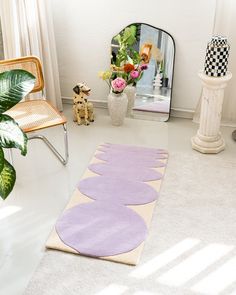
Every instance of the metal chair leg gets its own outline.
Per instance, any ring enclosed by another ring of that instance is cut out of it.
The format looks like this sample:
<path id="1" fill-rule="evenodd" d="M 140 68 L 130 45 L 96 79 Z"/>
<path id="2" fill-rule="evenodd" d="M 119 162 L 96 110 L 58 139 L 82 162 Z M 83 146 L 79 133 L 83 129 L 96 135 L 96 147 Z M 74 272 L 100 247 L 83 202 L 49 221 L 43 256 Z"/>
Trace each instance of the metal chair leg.
<path id="1" fill-rule="evenodd" d="M 68 139 L 67 128 L 66 124 L 63 124 L 64 136 L 65 155 L 65 157 L 63 157 L 57 150 L 44 135 L 36 135 L 28 136 L 28 138 L 29 140 L 34 139 L 40 139 L 44 141 L 44 142 L 63 165 L 66 165 L 68 162 L 69 157 L 68 146 Z"/>

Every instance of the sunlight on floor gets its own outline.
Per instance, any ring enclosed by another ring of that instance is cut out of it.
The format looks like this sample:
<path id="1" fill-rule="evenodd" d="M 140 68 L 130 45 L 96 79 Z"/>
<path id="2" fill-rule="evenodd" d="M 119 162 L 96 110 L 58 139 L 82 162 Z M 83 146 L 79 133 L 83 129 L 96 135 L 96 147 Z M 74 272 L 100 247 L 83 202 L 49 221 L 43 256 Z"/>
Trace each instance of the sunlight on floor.
<path id="1" fill-rule="evenodd" d="M 105 288 L 101 291 L 95 294 L 96 295 L 120 295 L 126 292 L 129 288 L 127 286 L 115 284 L 112 284 Z M 163 295 L 160 293 L 154 293 L 146 291 L 138 291 L 134 293 L 131 294 L 136 295 Z"/>
<path id="2" fill-rule="evenodd" d="M 195 239 L 187 238 L 164 252 L 155 257 L 151 260 L 144 264 L 139 267 L 132 272 L 131 272 L 130 276 L 137 278 L 144 278 L 152 274 L 175 259 L 189 250 L 193 247 L 200 243 L 200 240 Z"/>
<path id="3" fill-rule="evenodd" d="M 123 285 L 113 284 L 111 284 L 99 292 L 94 295 L 120 295 L 127 291 L 128 289 L 128 287 Z"/>
<path id="4" fill-rule="evenodd" d="M 14 214 L 19 211 L 23 209 L 21 207 L 13 206 L 8 206 L 0 208 L 0 220 L 1 220 L 9 216 Z"/>
<path id="5" fill-rule="evenodd" d="M 160 293 L 154 293 L 146 291 L 138 291 L 133 294 L 134 295 L 163 295 Z"/>
<path id="6" fill-rule="evenodd" d="M 232 250 L 235 247 L 217 244 L 211 244 L 196 252 L 179 264 L 168 271 L 158 278 L 158 282 L 171 286 L 180 286 L 184 284 L 191 279 L 197 275 L 202 271 L 215 262 Z"/>
<path id="7" fill-rule="evenodd" d="M 206 245 L 202 248 L 197 250 L 193 253 L 185 253 L 197 245 L 200 245 L 201 240 L 188 238 L 180 242 L 164 252 L 155 257 L 146 263 L 137 268 L 129 274 L 131 275 L 129 276 L 140 279 L 144 279 L 158 271 L 158 270 L 172 262 L 183 254 L 188 255 L 188 258 L 183 258 L 181 262 L 172 267 L 157 278 L 156 282 L 171 287 L 185 287 L 184 285 L 207 269 L 226 255 L 236 248 L 232 245 L 218 244 L 214 243 Z M 217 268 L 208 274 L 198 282 L 189 289 L 195 292 L 209 295 L 212 294 L 218 294 L 227 288 L 234 286 L 232 284 L 236 282 L 236 255 L 232 259 L 228 258 L 227 262 L 223 261 L 221 266 L 217 266 Z M 153 295 L 152 293 L 144 291 L 139 291 L 133 295 Z M 232 295 L 236 295 L 236 290 L 229 294 Z"/>
<path id="8" fill-rule="evenodd" d="M 204 294 L 217 294 L 225 289 L 229 286 L 234 282 L 236 281 L 236 256 L 233 257 L 233 258 L 229 260 L 220 267 L 210 274 L 198 283 L 194 285 L 191 289 L 192 290 L 196 292 L 200 292 Z M 231 295 L 236 294 L 236 289 L 234 292 L 229 295 Z"/>

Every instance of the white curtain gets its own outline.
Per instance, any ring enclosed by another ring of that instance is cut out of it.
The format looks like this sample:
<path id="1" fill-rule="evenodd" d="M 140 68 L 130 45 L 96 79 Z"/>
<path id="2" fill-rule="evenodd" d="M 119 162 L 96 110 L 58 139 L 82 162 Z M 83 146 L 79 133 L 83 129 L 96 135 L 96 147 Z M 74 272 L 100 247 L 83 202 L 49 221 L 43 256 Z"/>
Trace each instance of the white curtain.
<path id="1" fill-rule="evenodd" d="M 225 91 L 222 115 L 222 125 L 231 126 L 236 126 L 236 0 L 216 0 L 216 6 L 215 21 L 213 30 L 213 34 L 218 34 L 226 36 L 231 46 L 229 56 L 229 65 L 228 69 L 233 75 L 231 81 L 229 82 Z M 199 120 L 200 106 L 200 102 L 199 102 L 194 115 L 194 121 L 198 122 Z"/>
<path id="2" fill-rule="evenodd" d="M 53 24 L 51 12 L 50 1 L 48 0 L 0 0 L 0 13 L 2 28 L 4 51 L 4 56 L 6 59 L 23 56 L 32 55 L 38 56 L 42 63 L 45 82 L 45 90 L 46 98 L 55 106 L 60 110 L 62 110 L 62 105 L 59 80 L 59 76 L 55 41 L 53 29 Z"/>

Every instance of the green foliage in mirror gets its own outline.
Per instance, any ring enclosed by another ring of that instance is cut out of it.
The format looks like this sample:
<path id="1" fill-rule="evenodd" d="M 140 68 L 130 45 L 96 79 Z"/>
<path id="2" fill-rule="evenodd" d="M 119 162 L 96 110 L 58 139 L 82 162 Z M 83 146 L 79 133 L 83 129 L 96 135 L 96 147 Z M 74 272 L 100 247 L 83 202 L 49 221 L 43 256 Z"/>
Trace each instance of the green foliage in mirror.
<path id="1" fill-rule="evenodd" d="M 116 60 L 111 63 L 115 64 L 118 67 L 123 66 L 125 63 L 136 64 L 140 63 L 140 57 L 139 53 L 135 50 L 134 50 L 133 46 L 137 40 L 136 37 L 137 31 L 137 27 L 136 25 L 132 25 L 128 27 L 127 27 L 121 32 L 113 38 L 118 44 L 119 46 L 118 52 L 116 56 Z"/>

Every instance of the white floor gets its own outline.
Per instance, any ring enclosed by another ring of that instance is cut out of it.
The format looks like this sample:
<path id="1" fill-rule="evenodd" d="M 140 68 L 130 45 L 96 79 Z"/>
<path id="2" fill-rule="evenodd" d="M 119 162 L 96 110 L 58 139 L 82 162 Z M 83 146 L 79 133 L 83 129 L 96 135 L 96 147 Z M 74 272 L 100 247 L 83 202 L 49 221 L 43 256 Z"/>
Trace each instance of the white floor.
<path id="1" fill-rule="evenodd" d="M 97 145 L 103 142 L 124 143 L 153 147 L 166 148 L 171 152 L 198 153 L 191 149 L 190 139 L 196 132 L 197 126 L 189 120 L 172 118 L 166 123 L 151 121 L 128 119 L 122 127 L 112 127 L 106 110 L 98 110 L 95 122 L 89 126 L 76 126 L 71 119 L 71 105 L 65 105 L 65 113 L 68 119 L 70 161 L 66 168 L 61 165 L 41 142 L 35 141 L 29 142 L 27 158 L 21 157 L 18 151 L 14 151 L 15 166 L 17 173 L 17 183 L 13 192 L 6 201 L 1 203 L 0 212 L 0 295 L 22 295 L 44 253 L 44 244 L 57 218 L 67 203 L 76 184 L 80 178 L 95 150 Z M 222 131 L 227 144 L 226 150 L 219 155 L 224 159 L 228 159 L 236 156 L 236 143 L 231 138 L 232 128 L 223 127 Z M 57 127 L 47 133 L 55 144 L 62 147 L 62 131 Z"/>

